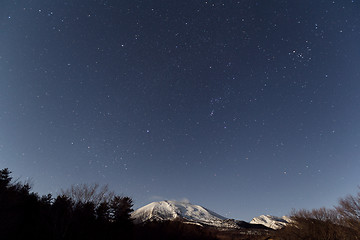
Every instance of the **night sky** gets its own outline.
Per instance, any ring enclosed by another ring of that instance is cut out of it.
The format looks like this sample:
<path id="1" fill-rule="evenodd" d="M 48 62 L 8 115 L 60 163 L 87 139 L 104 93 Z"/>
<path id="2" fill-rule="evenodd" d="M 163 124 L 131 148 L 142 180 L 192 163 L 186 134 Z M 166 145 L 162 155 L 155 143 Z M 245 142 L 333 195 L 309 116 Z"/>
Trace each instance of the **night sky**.
<path id="1" fill-rule="evenodd" d="M 332 207 L 340 197 L 357 192 L 360 179 L 360 2 L 355 0 L 317 1 L 265 0 L 261 1 L 199 0 L 178 1 L 172 0 L 93 0 L 61 1 L 35 0 L 31 1 L 3 0 L 0 7 L 0 168 L 8 167 L 16 179 L 33 182 L 33 190 L 42 194 L 51 193 L 55 195 L 74 184 L 87 183 L 109 184 L 110 189 L 133 198 L 136 208 L 151 202 L 168 199 L 177 200 L 188 199 L 192 203 L 204 206 L 226 217 L 247 220 L 261 214 L 286 215 L 294 208 Z"/>

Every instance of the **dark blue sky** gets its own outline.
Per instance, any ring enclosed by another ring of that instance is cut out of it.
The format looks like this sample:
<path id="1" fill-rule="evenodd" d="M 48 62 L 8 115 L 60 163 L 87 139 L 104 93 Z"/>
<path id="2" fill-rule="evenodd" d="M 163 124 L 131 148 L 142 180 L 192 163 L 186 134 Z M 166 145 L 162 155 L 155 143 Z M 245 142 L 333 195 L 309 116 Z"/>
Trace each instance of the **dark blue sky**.
<path id="1" fill-rule="evenodd" d="M 136 207 L 158 200 L 186 198 L 227 217 L 246 220 L 261 214 L 285 215 L 293 208 L 312 208 L 335 205 L 339 197 L 356 192 L 360 179 L 360 1 L 287 1 L 283 0 L 245 1 L 180 1 L 168 0 L 80 1 L 40 0 L 26 1 L 6 0 L 1 3 L 0 16 L 0 168 L 9 167 L 20 180 L 31 179 L 37 192 L 54 194 L 77 183 L 94 183 L 107 184 L 118 193 L 133 197 Z"/>

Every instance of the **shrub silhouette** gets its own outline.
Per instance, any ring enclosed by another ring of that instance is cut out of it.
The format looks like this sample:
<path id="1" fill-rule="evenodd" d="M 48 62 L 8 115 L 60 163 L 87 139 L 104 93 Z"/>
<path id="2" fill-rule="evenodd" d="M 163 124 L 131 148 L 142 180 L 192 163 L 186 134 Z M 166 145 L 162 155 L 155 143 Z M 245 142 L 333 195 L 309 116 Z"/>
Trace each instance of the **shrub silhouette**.
<path id="1" fill-rule="evenodd" d="M 360 192 L 355 196 L 350 195 L 339 200 L 339 205 L 332 209 L 323 208 L 310 210 L 300 210 L 292 212 L 291 217 L 292 222 L 284 228 L 278 231 L 276 235 L 278 239 L 296 240 L 301 239 L 309 239 L 344 240 L 355 240 L 360 239 Z"/>

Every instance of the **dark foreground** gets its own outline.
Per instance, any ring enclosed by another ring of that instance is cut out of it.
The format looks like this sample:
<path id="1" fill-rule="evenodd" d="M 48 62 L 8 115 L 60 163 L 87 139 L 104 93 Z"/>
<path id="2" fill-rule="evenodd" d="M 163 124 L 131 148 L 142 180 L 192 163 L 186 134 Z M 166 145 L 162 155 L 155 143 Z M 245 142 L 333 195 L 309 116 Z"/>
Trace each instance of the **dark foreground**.
<path id="1" fill-rule="evenodd" d="M 294 221 L 283 229 L 276 231 L 259 226 L 249 225 L 243 222 L 240 229 L 226 230 L 188 224 L 178 221 L 152 222 L 140 225 L 134 225 L 130 217 L 133 204 L 131 198 L 117 195 L 110 191 L 105 187 L 101 188 L 97 185 L 76 185 L 55 198 L 50 195 L 42 196 L 31 192 L 29 184 L 17 182 L 13 183 L 8 169 L 2 169 L 0 173 L 0 239 L 71 240 L 125 239 L 134 240 L 152 239 L 195 240 L 263 240 L 267 239 L 280 240 L 314 240 L 318 239 L 337 240 L 360 240 L 360 193 L 356 196 L 349 196 L 339 201 L 339 205 L 332 209 L 320 209 L 295 211 L 290 218 Z"/>

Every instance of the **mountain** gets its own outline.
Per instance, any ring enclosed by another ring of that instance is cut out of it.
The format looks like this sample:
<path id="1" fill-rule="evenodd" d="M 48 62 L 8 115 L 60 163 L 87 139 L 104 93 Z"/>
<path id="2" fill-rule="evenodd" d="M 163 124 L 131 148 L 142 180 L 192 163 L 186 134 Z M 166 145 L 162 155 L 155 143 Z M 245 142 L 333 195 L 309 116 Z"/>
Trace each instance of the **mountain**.
<path id="1" fill-rule="evenodd" d="M 280 218 L 281 217 L 277 217 L 269 215 L 261 215 L 261 216 L 253 218 L 250 222 L 252 224 L 261 224 L 269 228 L 276 230 L 282 228 L 287 225 L 290 221 L 290 220 L 288 217 L 284 216 Z"/>
<path id="2" fill-rule="evenodd" d="M 193 205 L 189 203 L 173 201 L 161 201 L 159 202 L 154 202 L 147 205 L 138 209 L 132 213 L 132 217 L 135 223 L 142 223 L 148 221 L 160 221 L 180 219 L 191 222 L 196 223 L 208 225 L 213 225 L 217 226 L 221 224 L 226 218 L 201 206 L 197 205 Z"/>
<path id="3" fill-rule="evenodd" d="M 243 221 L 239 221 L 231 219 L 228 219 L 220 215 L 201 206 L 183 202 L 171 201 L 160 201 L 151 203 L 134 211 L 131 216 L 135 224 L 144 223 L 150 221 L 155 221 L 178 220 L 182 221 L 189 224 L 195 224 L 200 226 L 204 226 L 215 227 L 219 229 L 227 230 L 232 229 L 268 229 L 262 225 L 258 224 L 251 224 Z"/>

